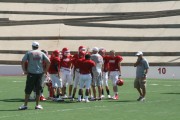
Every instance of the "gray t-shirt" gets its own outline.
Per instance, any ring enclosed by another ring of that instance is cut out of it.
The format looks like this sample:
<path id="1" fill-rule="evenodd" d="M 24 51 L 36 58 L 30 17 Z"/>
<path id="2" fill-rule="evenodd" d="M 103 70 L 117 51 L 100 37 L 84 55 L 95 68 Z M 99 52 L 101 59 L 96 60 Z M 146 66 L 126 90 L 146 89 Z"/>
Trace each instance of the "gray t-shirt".
<path id="1" fill-rule="evenodd" d="M 43 67 L 43 61 L 49 61 L 49 59 L 44 53 L 39 50 L 30 50 L 32 51 L 28 51 L 24 56 L 22 59 L 22 61 L 25 61 L 26 62 L 27 60 L 28 64 L 27 69 L 28 73 L 36 74 L 40 74 L 44 72 Z"/>
<path id="2" fill-rule="evenodd" d="M 100 72 L 102 68 L 103 63 L 103 59 L 101 55 L 99 54 L 92 54 L 91 56 L 91 60 L 93 60 L 96 64 L 96 68 L 97 72 Z"/>
<path id="3" fill-rule="evenodd" d="M 136 78 L 140 78 L 144 76 L 144 71 L 145 69 L 149 69 L 149 63 L 148 62 L 144 57 L 137 66 L 136 71 Z"/>

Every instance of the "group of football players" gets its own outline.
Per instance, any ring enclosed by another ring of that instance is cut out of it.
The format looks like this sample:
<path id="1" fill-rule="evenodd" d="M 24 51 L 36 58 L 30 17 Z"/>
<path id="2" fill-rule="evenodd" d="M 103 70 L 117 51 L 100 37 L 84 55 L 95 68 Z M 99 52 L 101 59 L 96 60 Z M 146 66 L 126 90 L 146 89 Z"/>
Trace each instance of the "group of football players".
<path id="1" fill-rule="evenodd" d="M 84 46 L 79 46 L 77 54 L 71 55 L 69 48 L 63 48 L 62 51 L 56 50 L 54 50 L 49 56 L 47 51 L 42 50 L 49 58 L 51 63 L 49 69 L 48 74 L 45 74 L 43 77 L 44 84 L 42 86 L 44 87 L 45 83 L 48 87 L 49 95 L 48 99 L 49 98 L 56 101 L 64 101 L 65 98 L 69 98 L 70 100 L 74 101 L 76 97 L 76 92 L 79 88 L 78 92 L 77 101 L 79 102 L 83 101 L 87 102 L 91 101 L 100 100 L 104 98 L 104 91 L 106 90 L 107 94 L 107 98 L 111 99 L 118 100 L 118 89 L 117 85 L 121 85 L 124 83 L 117 81 L 120 79 L 121 75 L 121 61 L 123 60 L 122 56 L 118 55 L 116 55 L 114 50 L 111 50 L 107 56 L 106 51 L 106 49 L 102 48 L 93 47 L 91 51 L 90 51 Z M 108 85 L 108 80 L 112 81 L 114 96 L 111 97 L 110 92 Z M 42 101 L 46 100 L 44 96 L 42 95 L 41 94 L 40 100 Z M 68 93 L 66 93 L 66 88 L 69 88 Z M 96 95 L 96 90 L 98 93 L 98 95 Z M 103 89 L 103 85 L 104 87 L 106 89 Z M 82 90 L 85 89 L 85 91 Z"/>

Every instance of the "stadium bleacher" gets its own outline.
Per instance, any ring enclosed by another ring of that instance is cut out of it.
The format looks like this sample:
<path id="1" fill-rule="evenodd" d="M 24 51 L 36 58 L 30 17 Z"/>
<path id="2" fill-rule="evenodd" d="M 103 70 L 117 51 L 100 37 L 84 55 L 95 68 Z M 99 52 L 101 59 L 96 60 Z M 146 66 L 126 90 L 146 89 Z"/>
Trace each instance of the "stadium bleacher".
<path id="1" fill-rule="evenodd" d="M 67 47 L 73 52 L 77 51 L 78 46 L 83 45 L 91 48 L 95 46 L 106 48 L 109 52 L 112 48 L 124 57 L 123 65 L 132 65 L 136 59 L 134 55 L 136 51 L 143 51 L 145 56 L 149 61 L 151 65 L 160 65 L 175 66 L 180 65 L 180 46 L 179 48 L 180 40 L 180 1 L 176 0 L 93 0 L 89 1 L 85 0 L 41 0 L 18 0 L 0 0 L 0 64 L 20 64 L 20 61 L 25 51 L 30 50 L 32 41 L 38 41 L 40 44 L 40 49 L 44 49 L 50 51 L 57 49 L 61 50 L 63 47 Z"/>

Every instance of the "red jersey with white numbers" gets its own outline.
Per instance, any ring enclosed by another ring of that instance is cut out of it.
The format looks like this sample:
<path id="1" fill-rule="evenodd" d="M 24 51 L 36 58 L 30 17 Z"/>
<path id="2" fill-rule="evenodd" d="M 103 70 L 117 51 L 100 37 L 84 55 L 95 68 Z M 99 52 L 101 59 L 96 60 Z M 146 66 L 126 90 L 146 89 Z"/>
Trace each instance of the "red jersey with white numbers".
<path id="1" fill-rule="evenodd" d="M 118 67 L 119 61 L 120 63 L 123 59 L 122 56 L 109 56 L 109 71 L 119 71 L 119 65 Z"/>
<path id="2" fill-rule="evenodd" d="M 92 72 L 92 68 L 96 66 L 94 61 L 90 60 L 87 60 L 83 58 L 81 60 L 80 58 L 77 62 L 77 63 L 79 66 L 80 74 L 90 74 Z"/>
<path id="3" fill-rule="evenodd" d="M 79 55 L 77 54 L 75 54 L 72 58 L 72 64 L 73 64 L 75 69 L 79 68 L 77 64 L 77 60 L 79 59 Z"/>

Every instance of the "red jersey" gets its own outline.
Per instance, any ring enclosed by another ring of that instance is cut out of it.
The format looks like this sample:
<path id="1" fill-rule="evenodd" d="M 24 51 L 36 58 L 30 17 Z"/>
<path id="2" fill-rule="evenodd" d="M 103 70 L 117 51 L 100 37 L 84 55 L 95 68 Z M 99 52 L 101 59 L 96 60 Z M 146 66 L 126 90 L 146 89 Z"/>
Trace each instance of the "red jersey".
<path id="1" fill-rule="evenodd" d="M 52 74 L 57 74 L 59 72 L 60 66 L 60 61 L 61 61 L 59 57 L 56 57 L 54 56 L 50 58 L 51 63 L 49 69 L 49 73 Z M 58 67 L 58 72 L 57 70 Z"/>
<path id="2" fill-rule="evenodd" d="M 119 65 L 118 67 L 119 61 L 120 63 L 123 59 L 122 56 L 113 56 L 115 57 L 109 56 L 109 71 L 119 71 Z"/>
<path id="3" fill-rule="evenodd" d="M 92 68 L 96 66 L 94 61 L 90 60 L 87 60 L 83 58 L 81 60 L 80 58 L 77 62 L 77 63 L 79 66 L 80 74 L 90 74 L 92 72 Z"/>
<path id="4" fill-rule="evenodd" d="M 77 60 L 79 59 L 79 55 L 77 54 L 75 54 L 72 58 L 72 64 L 73 64 L 75 69 L 79 68 L 77 64 Z"/>
<path id="5" fill-rule="evenodd" d="M 104 57 L 103 55 L 104 67 L 103 72 L 107 72 L 109 69 L 109 56 L 105 55 Z"/>
<path id="6" fill-rule="evenodd" d="M 66 56 L 68 57 L 64 56 L 63 56 L 61 60 L 61 67 L 68 68 L 70 69 L 72 64 L 72 56 Z"/>
<path id="7" fill-rule="evenodd" d="M 82 57 L 80 57 L 78 53 L 74 55 L 72 59 L 72 64 L 73 64 L 75 69 L 79 69 L 79 67 L 77 63 L 78 60 L 84 58 L 84 56 Z"/>

